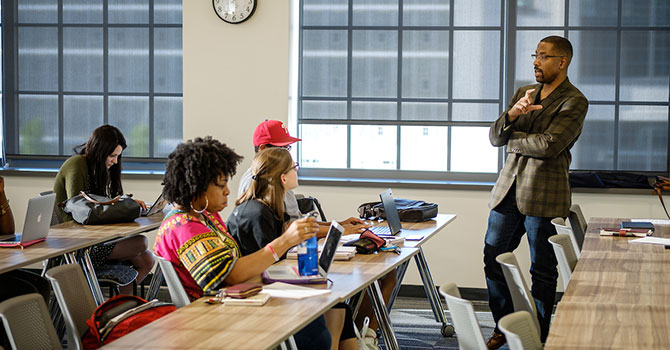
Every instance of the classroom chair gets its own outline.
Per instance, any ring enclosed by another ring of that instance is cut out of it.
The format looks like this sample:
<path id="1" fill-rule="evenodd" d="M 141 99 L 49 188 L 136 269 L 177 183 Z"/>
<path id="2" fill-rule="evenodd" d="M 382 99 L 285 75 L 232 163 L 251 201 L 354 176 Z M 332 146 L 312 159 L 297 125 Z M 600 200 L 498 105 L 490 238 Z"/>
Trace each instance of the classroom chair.
<path id="1" fill-rule="evenodd" d="M 511 295 L 515 311 L 527 311 L 532 315 L 535 323 L 535 329 L 538 330 L 538 337 L 539 335 L 539 322 L 537 319 L 537 312 L 535 303 L 531 293 L 523 276 L 521 273 L 518 262 L 514 254 L 510 252 L 504 253 L 496 257 L 496 261 L 500 263 Z"/>
<path id="2" fill-rule="evenodd" d="M 501 318 L 498 324 L 499 329 L 504 333 L 510 350 L 542 350 L 543 346 L 540 339 L 539 332 L 536 326 L 535 322 L 533 322 L 536 318 L 526 311 L 518 311 Z"/>
<path id="3" fill-rule="evenodd" d="M 556 217 L 551 220 L 551 222 L 554 226 L 556 230 L 557 234 L 564 234 L 569 236 L 574 250 L 578 257 L 579 257 L 581 249 L 580 249 L 575 236 L 574 232 L 571 227 L 567 225 L 564 219 L 560 217 Z"/>
<path id="4" fill-rule="evenodd" d="M 579 251 L 581 251 L 583 244 L 584 238 L 587 228 L 587 222 L 581 209 L 579 204 L 573 204 L 570 209 L 569 220 L 574 233 Z"/>
<path id="5" fill-rule="evenodd" d="M 564 288 L 567 288 L 570 279 L 578 260 L 576 255 L 570 238 L 566 235 L 559 235 L 561 234 L 552 236 L 548 239 L 550 244 L 552 244 L 558 263 L 559 270 L 560 270 Z"/>
<path id="6" fill-rule="evenodd" d="M 156 259 L 160 268 L 164 278 L 168 286 L 168 290 L 173 304 L 178 308 L 180 308 L 186 305 L 190 304 L 190 300 L 171 262 L 159 256 L 156 256 Z"/>
<path id="7" fill-rule="evenodd" d="M 32 293 L 11 298 L 0 303 L 0 319 L 1 319 L 12 349 L 62 349 L 60 342 L 43 298 L 40 294 Z"/>
<path id="8" fill-rule="evenodd" d="M 87 281 L 80 266 L 76 264 L 66 264 L 52 268 L 46 272 L 46 276 L 50 281 L 65 320 L 67 332 L 68 349 L 82 350 L 81 338 L 88 329 L 86 322 L 91 316 L 97 307 L 89 286 Z"/>
<path id="9" fill-rule="evenodd" d="M 439 289 L 440 294 L 445 298 L 457 336 L 459 348 L 461 350 L 486 350 L 487 346 L 471 302 L 462 298 L 456 284 L 452 283 L 448 283 L 441 286 Z"/>

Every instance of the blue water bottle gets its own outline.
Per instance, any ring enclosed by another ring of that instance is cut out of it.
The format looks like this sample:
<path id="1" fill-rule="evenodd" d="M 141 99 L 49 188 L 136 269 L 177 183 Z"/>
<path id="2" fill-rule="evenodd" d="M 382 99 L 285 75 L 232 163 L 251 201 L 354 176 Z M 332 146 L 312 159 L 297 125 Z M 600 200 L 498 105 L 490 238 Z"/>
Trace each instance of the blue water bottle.
<path id="1" fill-rule="evenodd" d="M 300 243 L 297 248 L 298 258 L 298 271 L 301 276 L 310 276 L 318 274 L 318 251 L 316 234 L 314 236 Z M 311 217 L 316 217 L 317 213 L 315 212 L 310 212 L 303 215 L 303 218 Z"/>

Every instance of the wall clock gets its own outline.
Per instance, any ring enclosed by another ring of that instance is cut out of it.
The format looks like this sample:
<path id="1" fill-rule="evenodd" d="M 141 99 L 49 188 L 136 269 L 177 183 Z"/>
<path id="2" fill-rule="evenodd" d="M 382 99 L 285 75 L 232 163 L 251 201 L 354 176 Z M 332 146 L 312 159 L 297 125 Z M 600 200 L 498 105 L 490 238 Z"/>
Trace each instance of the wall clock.
<path id="1" fill-rule="evenodd" d="M 245 21 L 252 16 L 256 8 L 257 0 L 212 0 L 214 10 L 220 19 L 228 23 L 237 24 Z"/>

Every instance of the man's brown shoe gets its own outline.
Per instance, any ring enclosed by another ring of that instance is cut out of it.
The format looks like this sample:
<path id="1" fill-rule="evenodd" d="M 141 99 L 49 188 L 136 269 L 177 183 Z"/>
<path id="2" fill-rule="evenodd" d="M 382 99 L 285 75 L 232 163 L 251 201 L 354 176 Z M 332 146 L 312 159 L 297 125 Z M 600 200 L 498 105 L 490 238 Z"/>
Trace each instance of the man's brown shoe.
<path id="1" fill-rule="evenodd" d="M 497 349 L 504 345 L 506 341 L 505 335 L 501 333 L 496 330 L 494 330 L 494 332 L 486 344 L 488 349 L 493 350 Z"/>

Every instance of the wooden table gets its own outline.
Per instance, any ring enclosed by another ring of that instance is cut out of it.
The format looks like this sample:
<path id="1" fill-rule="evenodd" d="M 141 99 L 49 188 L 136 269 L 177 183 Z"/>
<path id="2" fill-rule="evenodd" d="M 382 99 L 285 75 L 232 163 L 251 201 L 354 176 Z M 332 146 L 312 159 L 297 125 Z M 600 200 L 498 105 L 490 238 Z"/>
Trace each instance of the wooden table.
<path id="1" fill-rule="evenodd" d="M 82 249 L 114 239 L 149 231 L 158 228 L 165 214 L 160 213 L 147 217 L 136 218 L 135 222 L 105 225 L 81 225 L 71 221 L 50 227 L 46 240 L 23 249 L 17 248 L 0 248 L 0 273 L 40 262 L 46 259 L 62 255 L 71 252 Z"/>
<path id="2" fill-rule="evenodd" d="M 410 235 L 418 235 L 423 236 L 423 239 L 416 241 L 405 241 L 403 247 L 415 247 L 420 250 L 414 257 L 415 262 L 423 283 L 424 289 L 434 315 L 436 321 L 441 323 L 442 326 L 441 331 L 444 336 L 450 336 L 454 334 L 454 326 L 448 325 L 444 310 L 422 249 L 422 246 L 456 218 L 454 214 L 439 214 L 432 220 L 421 222 L 402 222 L 402 232 L 397 236 L 402 237 L 406 237 Z M 405 273 L 410 261 L 408 260 L 398 267 L 398 276 L 397 283 L 388 304 L 388 310 L 390 311 L 396 298 L 403 280 Z M 381 222 L 376 225 L 382 225 Z M 383 225 L 387 224 L 384 221 Z"/>
<path id="3" fill-rule="evenodd" d="M 670 252 L 661 246 L 627 243 L 634 238 L 622 237 L 601 237 L 598 233 L 600 227 L 618 227 L 622 219 L 608 219 L 592 219 L 589 224 L 581 255 L 563 297 L 558 305 L 545 347 L 550 349 L 670 349 L 670 262 Z M 663 237 L 670 237 L 670 226 L 656 226 L 654 236 Z"/>
<path id="4" fill-rule="evenodd" d="M 119 238 L 127 237 L 155 229 L 159 227 L 166 212 L 162 212 L 150 216 L 137 218 L 134 222 L 104 225 L 81 225 L 71 221 L 50 227 L 45 241 L 22 248 L 0 248 L 0 273 L 33 264 L 54 257 L 64 255 L 68 263 L 76 263 L 75 252 L 82 249 L 85 251 L 82 263 L 83 270 L 88 281 L 97 304 L 103 303 L 104 298 L 100 289 L 88 251 L 92 246 Z"/>
<path id="5" fill-rule="evenodd" d="M 204 303 L 206 298 L 202 298 L 107 345 L 105 349 L 241 349 L 272 349 L 339 302 L 341 302 L 365 288 L 376 285 L 378 279 L 400 264 L 418 253 L 417 248 L 405 248 L 400 255 L 388 252 L 369 255 L 358 255 L 350 261 L 335 261 L 331 266 L 328 276 L 334 283 L 310 286 L 314 288 L 329 288 L 332 292 L 326 295 L 298 300 L 273 298 L 263 307 L 243 306 L 212 305 Z M 382 305 L 376 304 L 376 310 L 386 311 L 382 298 Z M 297 260 L 285 260 L 280 264 L 297 264 Z M 380 318 L 380 329 L 384 320 L 383 314 Z M 389 341 L 395 338 L 392 334 L 387 336 Z M 381 295 L 381 291 L 373 292 L 374 295 Z"/>

